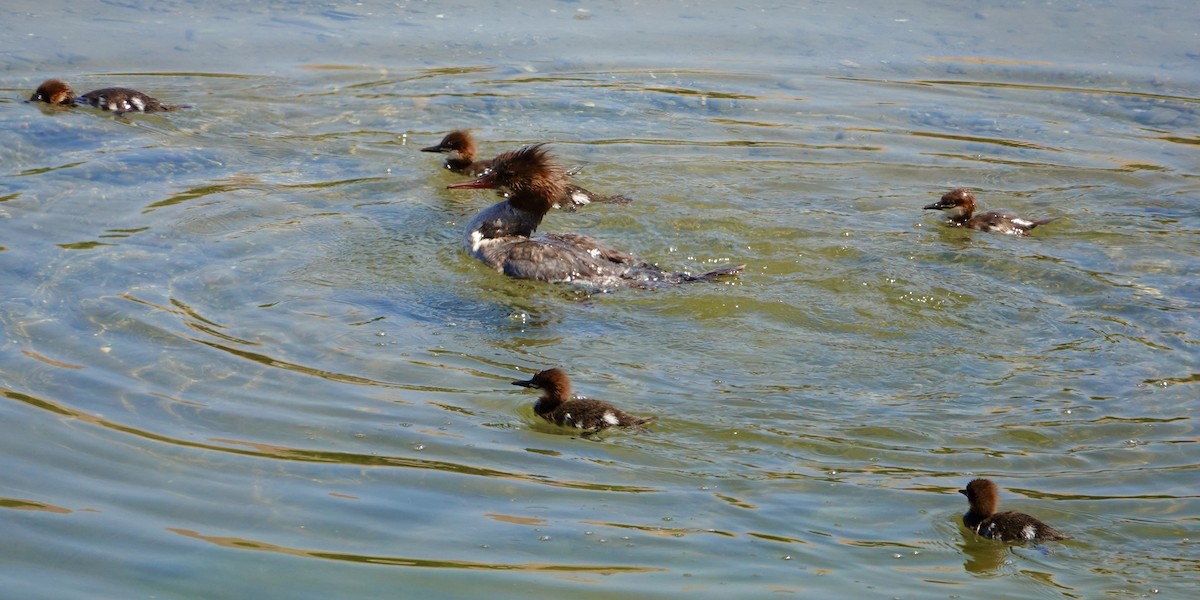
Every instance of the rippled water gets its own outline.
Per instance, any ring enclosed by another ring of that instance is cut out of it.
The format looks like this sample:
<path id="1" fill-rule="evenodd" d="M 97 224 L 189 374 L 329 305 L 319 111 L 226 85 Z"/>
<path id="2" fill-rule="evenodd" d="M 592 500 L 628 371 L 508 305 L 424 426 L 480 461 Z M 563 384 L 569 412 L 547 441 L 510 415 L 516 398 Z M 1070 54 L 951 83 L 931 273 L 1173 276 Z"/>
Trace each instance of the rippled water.
<path id="1" fill-rule="evenodd" d="M 0 581 L 5 597 L 681 597 L 1189 597 L 1197 582 L 1197 385 L 1200 381 L 1200 247 L 1197 13 L 1191 4 L 931 3 L 918 7 L 635 5 L 614 2 L 189 5 L 183 2 L 17 3 L 0 20 L 9 48 L 0 61 L 0 272 L 1 296 Z M 471 260 L 460 248 L 461 227 L 493 197 L 444 187 L 460 179 L 417 150 L 456 128 L 473 127 L 487 155 L 544 140 L 587 188 L 633 196 L 634 203 L 549 215 L 543 230 L 586 232 L 669 268 L 698 270 L 737 261 L 750 265 L 738 283 L 589 295 L 565 287 L 507 280 Z M 564 366 L 580 392 L 659 419 L 651 433 L 616 432 L 581 440 L 537 421 L 531 392 L 508 384 L 546 366 Z M 1004 548 L 963 531 L 960 486 L 983 475 L 1004 487 L 1003 506 L 1033 513 L 1076 538 L 1044 548 Z M 80 91 L 125 84 L 192 110 L 126 117 L 22 103 L 43 78 L 65 78 Z M 953 186 L 973 187 L 983 206 L 1060 219 L 1023 240 L 947 228 L 921 207 Z"/>

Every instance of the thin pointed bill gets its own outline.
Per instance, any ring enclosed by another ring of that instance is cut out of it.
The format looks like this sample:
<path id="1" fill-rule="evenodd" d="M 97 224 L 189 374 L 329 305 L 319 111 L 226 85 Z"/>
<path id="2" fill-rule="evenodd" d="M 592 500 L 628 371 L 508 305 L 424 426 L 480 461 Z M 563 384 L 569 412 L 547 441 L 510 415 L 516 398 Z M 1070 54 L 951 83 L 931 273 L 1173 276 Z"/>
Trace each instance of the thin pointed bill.
<path id="1" fill-rule="evenodd" d="M 496 186 L 491 177 L 485 175 L 470 181 L 452 184 L 446 186 L 450 189 L 486 189 L 495 188 Z"/>

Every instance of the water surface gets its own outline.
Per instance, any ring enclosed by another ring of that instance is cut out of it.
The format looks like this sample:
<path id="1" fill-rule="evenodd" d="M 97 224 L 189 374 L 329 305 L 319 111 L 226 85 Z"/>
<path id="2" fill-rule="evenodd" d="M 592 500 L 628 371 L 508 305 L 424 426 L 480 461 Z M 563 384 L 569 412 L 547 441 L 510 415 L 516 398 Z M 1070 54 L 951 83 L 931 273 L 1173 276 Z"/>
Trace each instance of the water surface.
<path id="1" fill-rule="evenodd" d="M 862 8 L 822 3 L 742 8 L 681 3 L 495 3 L 229 4 L 26 2 L 4 9 L 0 93 L 0 328 L 0 467 L 0 584 L 11 597 L 616 597 L 1133 597 L 1190 595 L 1196 584 L 1198 327 L 1200 247 L 1196 11 L 1188 4 L 937 3 Z M 472 261 L 460 248 L 461 227 L 495 197 L 444 188 L 460 180 L 419 149 L 457 127 L 472 127 L 489 154 L 544 140 L 587 188 L 633 196 L 634 204 L 550 214 L 543 230 L 586 232 L 666 267 L 697 271 L 738 261 L 750 265 L 737 283 L 590 295 L 566 287 L 508 280 Z M 537 421 L 531 393 L 508 383 L 550 365 L 567 368 L 580 392 L 659 419 L 652 432 L 577 438 Z M 959 488 L 978 475 L 998 481 L 1005 507 L 1034 513 L 1076 538 L 1047 548 L 1003 548 L 962 531 Z M 57 75 L 81 90 L 126 84 L 191 110 L 124 117 L 22 103 L 41 80 Z M 983 206 L 1060 219 L 1023 240 L 947 228 L 920 207 L 958 185 L 973 188 Z"/>

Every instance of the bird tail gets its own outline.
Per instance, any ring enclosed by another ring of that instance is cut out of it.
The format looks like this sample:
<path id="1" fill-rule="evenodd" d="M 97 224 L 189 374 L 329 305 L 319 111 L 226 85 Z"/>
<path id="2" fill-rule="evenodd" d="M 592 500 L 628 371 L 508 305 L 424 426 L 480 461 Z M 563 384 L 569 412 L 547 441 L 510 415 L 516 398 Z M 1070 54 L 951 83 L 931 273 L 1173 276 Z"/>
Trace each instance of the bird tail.
<path id="1" fill-rule="evenodd" d="M 729 266 L 716 269 L 698 275 L 680 274 L 680 282 L 713 282 L 738 276 L 745 268 L 746 264 L 739 264 L 737 265 Z"/>
<path id="2" fill-rule="evenodd" d="M 624 195 L 615 195 L 611 196 L 605 196 L 593 201 L 595 202 L 616 204 L 619 205 L 627 205 L 632 203 L 633 199 Z"/>
<path id="3" fill-rule="evenodd" d="M 674 284 L 702 282 L 715 282 L 737 276 L 745 268 L 745 264 L 724 267 L 696 275 L 685 273 L 664 271 L 651 263 L 644 262 L 631 268 L 622 275 L 626 285 L 648 289 L 660 289 L 666 286 Z"/>

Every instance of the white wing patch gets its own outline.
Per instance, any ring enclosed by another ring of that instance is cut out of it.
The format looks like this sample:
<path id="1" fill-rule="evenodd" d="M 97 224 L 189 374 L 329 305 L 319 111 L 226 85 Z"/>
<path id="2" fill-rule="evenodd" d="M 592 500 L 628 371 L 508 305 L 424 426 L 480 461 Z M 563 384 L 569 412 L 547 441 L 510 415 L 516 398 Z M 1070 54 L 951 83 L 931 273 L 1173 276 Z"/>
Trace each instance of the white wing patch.
<path id="1" fill-rule="evenodd" d="M 585 194 L 581 192 L 574 192 L 571 196 L 572 202 L 576 205 L 585 205 L 590 203 L 589 197 Z"/>
<path id="2" fill-rule="evenodd" d="M 1036 527 L 1032 524 L 1028 524 L 1022 528 L 1021 533 L 1022 537 L 1027 540 L 1033 540 L 1036 535 Z"/>
<path id="3" fill-rule="evenodd" d="M 611 411 L 605 411 L 602 418 L 604 422 L 608 424 L 613 426 L 618 425 L 620 421 L 618 417 Z"/>
<path id="4" fill-rule="evenodd" d="M 471 232 L 470 236 L 472 251 L 474 253 L 478 253 L 482 244 L 483 238 L 483 233 L 477 230 Z"/>

